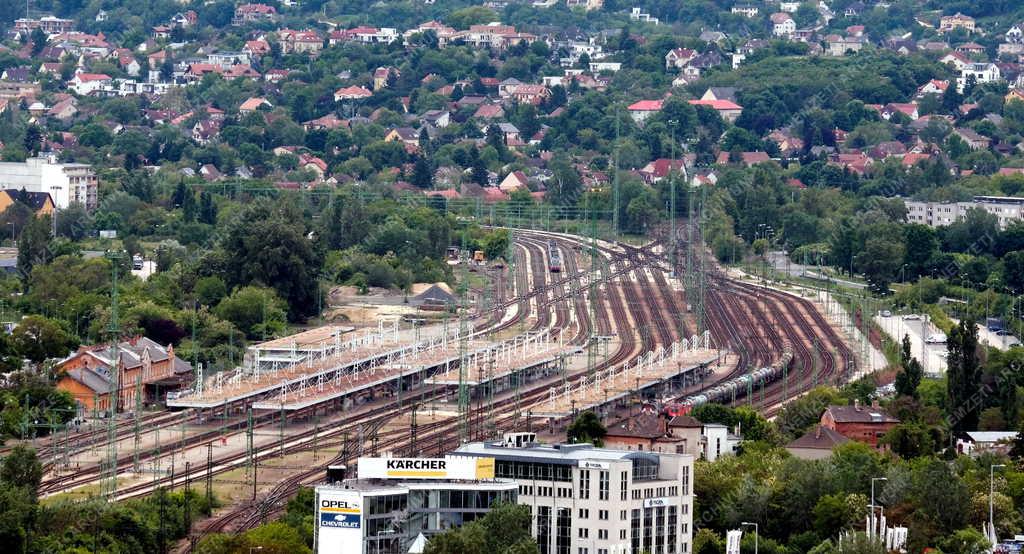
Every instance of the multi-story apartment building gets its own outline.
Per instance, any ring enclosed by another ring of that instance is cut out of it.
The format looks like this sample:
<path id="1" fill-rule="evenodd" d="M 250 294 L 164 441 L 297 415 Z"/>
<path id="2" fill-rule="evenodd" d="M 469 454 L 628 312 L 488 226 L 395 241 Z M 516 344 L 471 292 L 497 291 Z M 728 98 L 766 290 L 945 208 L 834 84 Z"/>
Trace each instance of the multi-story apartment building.
<path id="1" fill-rule="evenodd" d="M 532 531 L 539 544 L 541 554 L 621 554 L 647 552 L 654 554 L 689 553 L 692 540 L 692 481 L 693 455 L 598 449 L 589 444 L 540 445 L 530 442 L 517 446 L 509 441 L 490 443 L 472 443 L 464 445 L 455 452 L 459 455 L 494 458 L 496 478 L 512 479 L 518 483 L 518 502 L 530 507 L 533 523 Z"/>
<path id="2" fill-rule="evenodd" d="M 1024 220 L 1024 197 L 975 196 L 972 202 L 941 202 L 905 201 L 908 222 L 923 224 L 932 227 L 939 227 L 951 224 L 965 217 L 969 209 L 977 208 L 982 209 L 998 218 L 1000 228 L 1005 228 L 1010 222 Z"/>
<path id="3" fill-rule="evenodd" d="M 54 154 L 43 154 L 38 157 L 30 158 L 23 163 L 5 162 L 0 164 L 0 189 L 23 189 L 29 192 L 38 192 L 49 193 L 57 209 L 65 209 L 73 202 L 82 204 L 88 210 L 94 210 L 97 205 L 98 178 L 89 164 L 59 163 Z"/>
<path id="4" fill-rule="evenodd" d="M 49 35 L 59 34 L 71 31 L 74 27 L 74 20 L 59 18 L 49 15 L 36 19 L 23 18 L 15 20 L 15 31 L 19 33 L 25 33 L 26 35 L 36 28 L 41 29 Z"/>

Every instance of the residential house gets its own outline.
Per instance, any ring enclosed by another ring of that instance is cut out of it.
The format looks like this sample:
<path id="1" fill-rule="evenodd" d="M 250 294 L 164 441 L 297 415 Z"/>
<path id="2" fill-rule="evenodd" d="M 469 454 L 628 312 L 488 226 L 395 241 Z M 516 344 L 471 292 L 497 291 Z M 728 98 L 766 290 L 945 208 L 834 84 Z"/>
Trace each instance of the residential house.
<path id="1" fill-rule="evenodd" d="M 221 180 L 223 178 L 223 174 L 212 164 L 204 164 L 200 169 L 198 173 L 205 181 L 210 182 Z"/>
<path id="2" fill-rule="evenodd" d="M 985 454 L 992 454 L 1000 456 L 1008 456 L 1019 436 L 1019 432 L 1015 431 L 968 431 L 965 438 L 958 439 L 956 447 L 958 453 L 964 454 L 975 457 Z"/>
<path id="3" fill-rule="evenodd" d="M 631 117 L 636 123 L 641 124 L 651 115 L 660 111 L 662 107 L 663 101 L 661 100 L 642 100 L 630 105 L 627 109 Z"/>
<path id="4" fill-rule="evenodd" d="M 438 129 L 447 127 L 451 122 L 451 115 L 449 111 L 445 110 L 428 110 L 422 115 L 420 119 L 423 123 L 428 124 Z"/>
<path id="5" fill-rule="evenodd" d="M 777 37 L 788 38 L 792 36 L 796 30 L 796 26 L 795 22 L 790 14 L 783 12 L 772 13 L 770 19 L 772 26 L 772 34 Z"/>
<path id="6" fill-rule="evenodd" d="M 389 142 L 397 141 L 403 143 L 407 149 L 419 149 L 419 132 L 415 129 L 411 127 L 399 127 L 390 130 L 384 137 L 384 141 Z"/>
<path id="7" fill-rule="evenodd" d="M 319 181 L 323 181 L 328 172 L 328 165 L 323 159 L 308 153 L 303 153 L 298 155 L 299 159 L 298 168 L 302 170 L 306 170 L 311 171 L 316 174 L 316 179 Z"/>
<path id="8" fill-rule="evenodd" d="M 665 56 L 665 60 L 666 70 L 670 70 L 674 68 L 681 68 L 688 64 L 688 63 L 699 54 L 694 50 L 686 48 L 676 48 L 669 51 Z"/>
<path id="9" fill-rule="evenodd" d="M 972 129 L 964 127 L 958 127 L 954 129 L 953 133 L 959 137 L 973 150 L 983 150 L 988 148 L 991 143 L 991 139 L 978 133 Z"/>
<path id="10" fill-rule="evenodd" d="M 985 47 L 975 42 L 972 41 L 956 46 L 954 51 L 971 56 L 983 55 L 985 52 Z"/>
<path id="11" fill-rule="evenodd" d="M 84 96 L 91 94 L 112 83 L 112 78 L 105 74 L 100 74 L 86 73 L 82 72 L 75 75 L 68 83 L 69 88 L 78 94 Z"/>
<path id="12" fill-rule="evenodd" d="M 373 90 L 376 91 L 389 87 L 389 83 L 392 78 L 397 79 L 400 75 L 399 69 L 392 67 L 378 67 L 373 74 Z"/>
<path id="13" fill-rule="evenodd" d="M 210 119 L 195 122 L 192 131 L 192 138 L 198 143 L 202 145 L 210 144 L 219 133 L 221 126 L 221 121 Z"/>
<path id="14" fill-rule="evenodd" d="M 742 107 L 734 102 L 729 100 L 702 100 L 689 100 L 688 103 L 694 106 L 705 106 L 714 110 L 726 121 L 733 123 L 742 114 Z"/>
<path id="15" fill-rule="evenodd" d="M 875 403 L 870 406 L 862 406 L 856 399 L 853 405 L 831 405 L 827 407 L 820 420 L 821 425 L 844 436 L 848 439 L 864 443 L 877 448 L 879 444 L 879 439 L 894 427 L 899 424 L 899 420 L 889 415 Z"/>
<path id="16" fill-rule="evenodd" d="M 257 3 L 251 4 L 238 5 L 235 10 L 235 14 L 232 23 L 235 25 L 242 25 L 247 23 L 263 21 L 273 21 L 277 16 L 277 10 L 272 6 Z"/>
<path id="17" fill-rule="evenodd" d="M 955 71 L 960 71 L 967 66 L 973 63 L 966 55 L 958 52 L 949 52 L 939 58 L 939 62 L 951 66 Z"/>
<path id="18" fill-rule="evenodd" d="M 346 123 L 340 119 L 333 113 L 330 113 L 322 117 L 307 121 L 302 124 L 305 131 L 307 132 L 315 130 L 330 130 L 345 127 Z"/>
<path id="19" fill-rule="evenodd" d="M 56 208 L 55 202 L 50 194 L 46 192 L 32 192 L 21 189 L 9 189 L 5 190 L 0 190 L 0 213 L 4 212 L 10 206 L 16 202 L 19 202 L 31 208 L 36 216 L 51 215 Z"/>
<path id="20" fill-rule="evenodd" d="M 374 94 L 364 87 L 358 86 L 351 86 L 338 89 L 334 94 L 335 102 L 352 101 L 356 101 L 365 99 L 370 97 Z"/>
<path id="21" fill-rule="evenodd" d="M 976 27 L 976 23 L 974 18 L 958 12 L 954 15 L 950 16 L 944 16 L 940 18 L 939 32 L 942 33 L 950 32 L 961 29 L 969 33 L 975 32 Z"/>
<path id="22" fill-rule="evenodd" d="M 927 95 L 932 94 L 943 95 L 949 87 L 949 80 L 941 80 L 933 79 L 918 88 L 914 99 L 920 99 Z"/>
<path id="23" fill-rule="evenodd" d="M 56 103 L 47 111 L 47 116 L 62 121 L 66 121 L 70 120 L 78 113 L 77 104 L 77 100 L 73 97 L 70 96 Z"/>
<path id="24" fill-rule="evenodd" d="M 273 106 L 266 98 L 260 97 L 251 97 L 242 103 L 239 108 L 239 112 L 243 114 L 250 113 L 262 110 L 268 110 L 273 108 Z"/>
<path id="25" fill-rule="evenodd" d="M 713 462 L 722 456 L 735 454 L 742 440 L 738 435 L 730 432 L 725 425 L 710 423 L 703 423 L 688 415 L 679 415 L 669 420 L 666 427 L 668 432 L 678 443 L 677 452 L 688 454 Z"/>
<path id="26" fill-rule="evenodd" d="M 960 75 L 957 79 L 957 88 L 959 92 L 963 92 L 968 81 L 973 79 L 976 84 L 981 84 L 995 82 L 1002 80 L 1001 72 L 998 66 L 993 63 L 971 63 L 960 69 Z"/>
<path id="27" fill-rule="evenodd" d="M 481 104 L 472 117 L 479 119 L 499 119 L 504 118 L 505 114 L 503 107 L 498 104 Z"/>
<path id="28" fill-rule="evenodd" d="M 918 107 L 916 103 L 889 103 L 880 110 L 880 114 L 882 118 L 888 121 L 897 113 L 903 114 L 912 120 L 916 120 L 919 116 Z"/>
<path id="29" fill-rule="evenodd" d="M 739 153 L 739 159 L 735 162 L 746 166 L 751 166 L 770 161 L 771 159 L 767 153 L 755 151 L 756 152 L 743 152 Z M 732 163 L 732 153 L 723 151 L 719 153 L 715 163 L 722 165 L 726 165 Z"/>
<path id="30" fill-rule="evenodd" d="M 528 189 L 528 179 L 522 171 L 513 171 L 504 178 L 498 186 L 500 190 L 509 193 L 517 190 Z"/>
<path id="31" fill-rule="evenodd" d="M 545 101 L 550 96 L 551 92 L 548 88 L 542 85 L 523 84 L 515 87 L 511 90 L 509 97 L 517 104 L 527 104 L 538 105 Z"/>
<path id="32" fill-rule="evenodd" d="M 652 185 L 673 174 L 678 178 L 685 180 L 687 179 L 687 173 L 686 164 L 684 159 L 678 159 L 674 160 L 665 158 L 660 158 L 650 162 L 639 170 L 639 174 L 647 184 Z"/>
<path id="33" fill-rule="evenodd" d="M 717 100 L 727 100 L 733 102 L 737 102 L 737 89 L 734 87 L 709 87 L 701 97 L 700 100 L 708 100 L 712 101 Z"/>
<path id="34" fill-rule="evenodd" d="M 737 4 L 732 6 L 731 10 L 730 10 L 732 14 L 744 15 L 744 16 L 749 18 L 753 18 L 757 16 L 759 12 L 759 8 L 755 5 L 749 4 Z"/>
<path id="35" fill-rule="evenodd" d="M 1004 39 L 1007 43 L 1018 44 L 1024 43 L 1024 24 L 1020 23 L 1012 24 L 1004 36 Z"/>
<path id="36" fill-rule="evenodd" d="M 830 458 L 835 448 L 851 441 L 851 439 L 821 424 L 818 424 L 795 440 L 787 444 L 784 448 L 794 457 L 805 460 L 820 460 Z"/>
<path id="37" fill-rule="evenodd" d="M 69 392 L 78 406 L 85 410 L 107 411 L 113 408 L 117 411 L 133 411 L 136 404 L 136 390 L 143 394 L 138 403 L 145 405 L 162 402 L 168 392 L 178 390 L 191 383 L 193 368 L 189 363 L 176 356 L 172 345 L 163 346 L 145 337 L 134 337 L 119 342 L 115 345 L 105 344 L 83 347 L 57 364 L 54 371 L 60 376 L 56 386 L 60 390 Z M 116 373 L 117 388 L 115 392 L 112 376 Z M 118 399 L 112 402 L 112 396 Z"/>
<path id="38" fill-rule="evenodd" d="M 242 52 L 246 53 L 250 58 L 258 60 L 260 58 L 271 53 L 271 45 L 266 40 L 260 39 L 255 40 L 250 40 L 246 42 L 242 49 Z"/>
<path id="39" fill-rule="evenodd" d="M 865 38 L 861 37 L 843 37 L 834 34 L 826 36 L 827 53 L 832 56 L 843 56 L 851 52 L 859 52 L 867 42 Z"/>
<path id="40" fill-rule="evenodd" d="M 282 52 L 286 54 L 293 53 L 299 54 L 306 53 L 317 54 L 323 49 L 323 39 L 315 30 L 299 30 L 282 29 L 277 32 Z"/>

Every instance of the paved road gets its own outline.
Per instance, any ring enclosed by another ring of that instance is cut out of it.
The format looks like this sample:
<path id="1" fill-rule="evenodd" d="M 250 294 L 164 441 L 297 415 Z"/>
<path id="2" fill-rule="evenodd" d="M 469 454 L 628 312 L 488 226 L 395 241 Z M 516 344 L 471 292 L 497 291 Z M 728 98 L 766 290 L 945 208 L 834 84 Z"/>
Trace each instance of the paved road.
<path id="1" fill-rule="evenodd" d="M 787 274 L 793 277 L 798 277 L 805 276 L 822 280 L 830 279 L 834 282 L 847 287 L 861 289 L 865 288 L 864 284 L 837 278 L 825 275 L 819 272 L 817 266 L 806 265 L 800 264 L 790 261 L 783 251 L 772 251 L 765 254 L 769 263 L 776 272 Z"/>
<path id="2" fill-rule="evenodd" d="M 131 274 L 145 281 L 155 272 L 156 268 L 155 262 L 147 260 L 143 262 L 143 268 L 138 270 L 132 269 Z"/>
<path id="3" fill-rule="evenodd" d="M 897 342 L 901 343 L 904 336 L 909 335 L 911 344 L 911 355 L 919 360 L 926 374 L 936 375 L 945 373 L 947 366 L 947 349 L 945 344 L 925 344 L 925 337 L 942 332 L 923 316 L 910 316 L 892 315 L 887 317 L 876 314 L 875 320 L 878 325 Z M 917 317 L 920 319 L 906 319 L 909 317 Z"/>

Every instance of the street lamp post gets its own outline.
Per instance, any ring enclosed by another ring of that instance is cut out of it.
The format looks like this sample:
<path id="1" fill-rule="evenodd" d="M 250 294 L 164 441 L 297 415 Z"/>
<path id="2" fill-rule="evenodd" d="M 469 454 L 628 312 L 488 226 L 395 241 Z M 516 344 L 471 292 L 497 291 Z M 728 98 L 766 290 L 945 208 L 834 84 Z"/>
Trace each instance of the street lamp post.
<path id="1" fill-rule="evenodd" d="M 750 526 L 754 527 L 755 549 L 754 554 L 758 554 L 758 540 L 759 530 L 758 532 L 759 527 L 758 523 L 754 522 L 755 523 L 747 522 L 742 522 L 740 526 Z"/>
<path id="2" fill-rule="evenodd" d="M 1004 468 L 1006 464 L 992 464 L 990 467 L 990 483 L 989 506 L 989 517 L 990 531 L 994 537 L 995 536 L 994 523 L 994 505 L 993 501 L 994 491 L 994 470 L 997 468 Z"/>

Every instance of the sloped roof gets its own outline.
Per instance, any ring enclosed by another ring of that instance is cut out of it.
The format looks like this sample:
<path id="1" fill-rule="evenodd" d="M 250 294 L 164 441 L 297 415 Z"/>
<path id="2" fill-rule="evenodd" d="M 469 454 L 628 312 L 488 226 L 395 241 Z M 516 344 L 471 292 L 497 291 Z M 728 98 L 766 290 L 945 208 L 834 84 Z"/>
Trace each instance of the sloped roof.
<path id="1" fill-rule="evenodd" d="M 851 440 L 839 433 L 819 424 L 817 425 L 802 436 L 786 445 L 787 449 L 791 448 L 814 449 L 830 450 Z"/>

